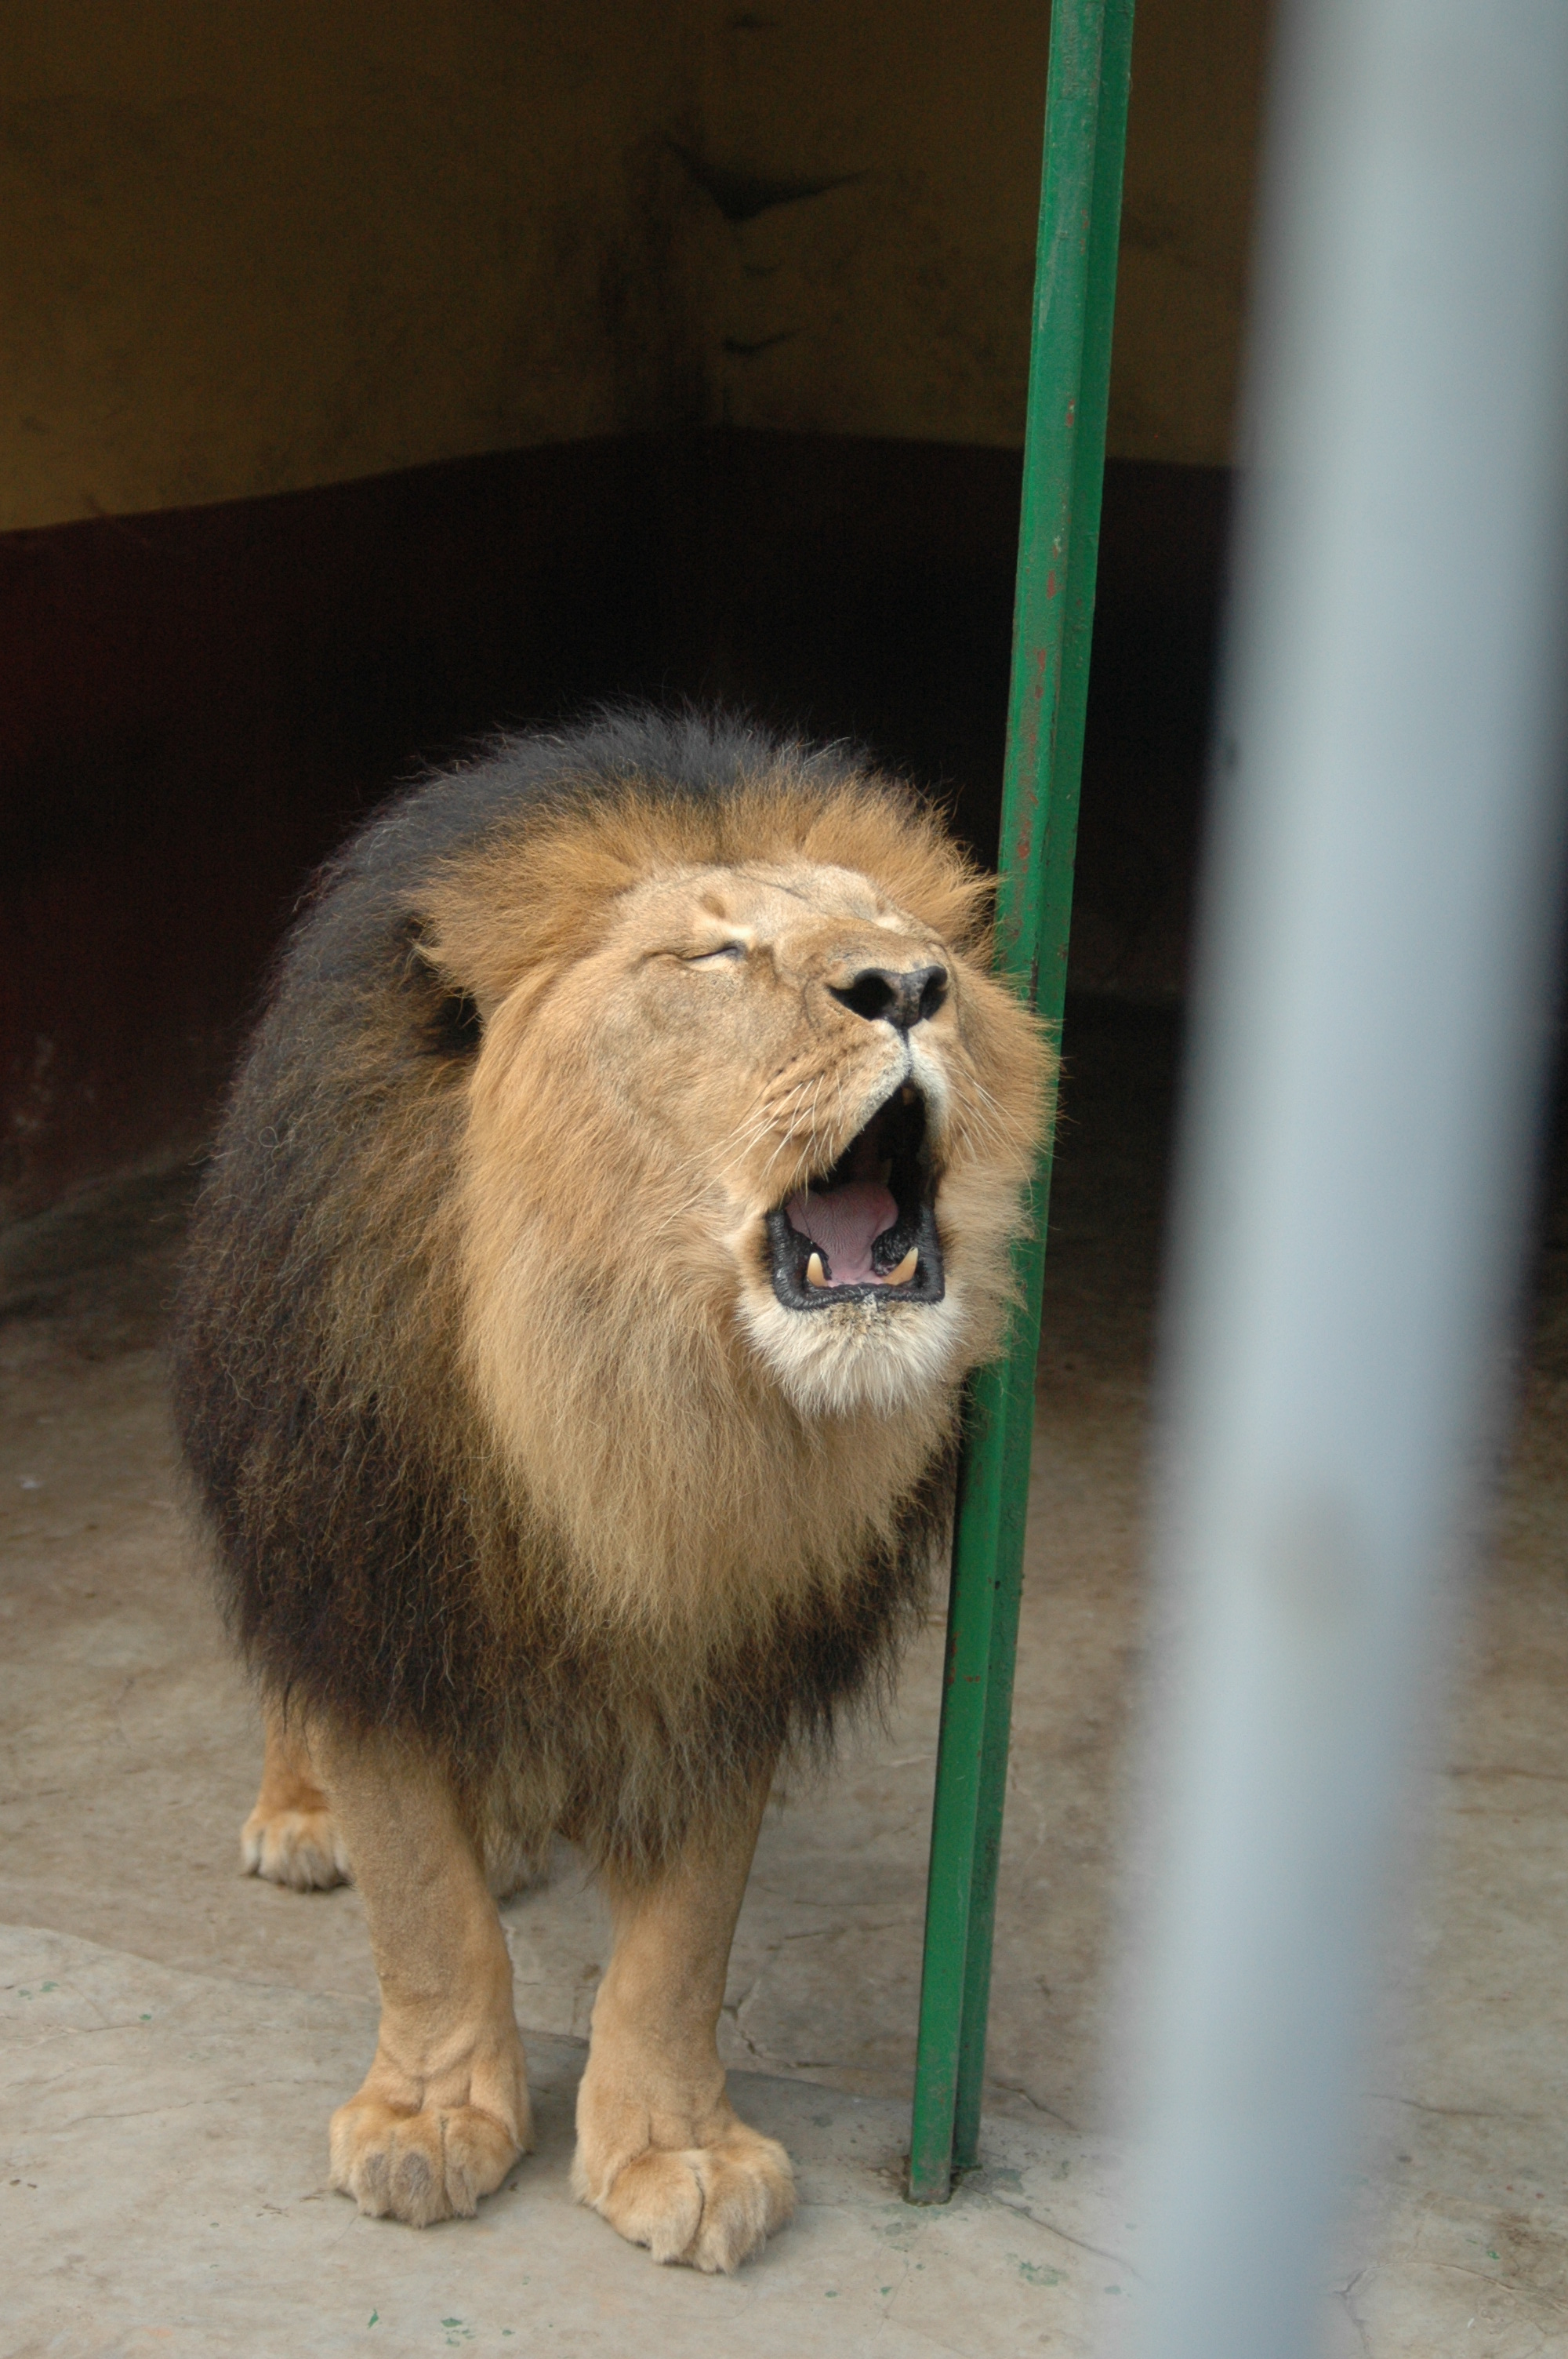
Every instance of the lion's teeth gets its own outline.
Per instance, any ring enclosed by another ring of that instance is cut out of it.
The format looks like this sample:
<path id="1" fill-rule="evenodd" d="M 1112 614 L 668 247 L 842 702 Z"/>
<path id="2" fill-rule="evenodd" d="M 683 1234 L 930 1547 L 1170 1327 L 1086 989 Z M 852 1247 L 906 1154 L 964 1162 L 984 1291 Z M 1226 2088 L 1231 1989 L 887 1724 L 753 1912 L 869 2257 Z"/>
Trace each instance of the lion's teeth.
<path id="1" fill-rule="evenodd" d="M 894 1270 L 889 1273 L 885 1282 L 891 1285 L 900 1285 L 910 1281 L 914 1277 L 918 1265 L 918 1249 L 913 1246 Z"/>
<path id="2" fill-rule="evenodd" d="M 816 1288 L 825 1288 L 828 1283 L 820 1254 L 813 1250 L 806 1266 L 806 1282 Z"/>

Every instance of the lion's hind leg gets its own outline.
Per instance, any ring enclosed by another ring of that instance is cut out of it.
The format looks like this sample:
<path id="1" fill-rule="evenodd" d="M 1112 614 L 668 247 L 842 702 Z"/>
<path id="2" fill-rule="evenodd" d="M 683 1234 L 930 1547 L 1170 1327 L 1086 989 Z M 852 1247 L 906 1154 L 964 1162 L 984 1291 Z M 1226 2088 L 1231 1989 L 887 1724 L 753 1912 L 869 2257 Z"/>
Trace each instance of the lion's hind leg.
<path id="1" fill-rule="evenodd" d="M 325 1889 L 351 1879 L 351 1868 L 343 1837 L 315 1773 L 302 1731 L 268 1698 L 265 1707 L 265 1750 L 263 1774 L 257 1799 L 241 1832 L 242 1861 L 247 1872 L 297 1890 Z"/>
<path id="2" fill-rule="evenodd" d="M 730 2104 L 715 2040 L 733 1932 L 761 1817 L 762 1795 L 746 1822 L 693 1845 L 654 1882 L 639 1881 L 603 1871 L 613 1922 L 613 1951 L 595 2004 L 589 2057 L 579 2095 L 573 2190 L 630 2241 L 648 2246 L 654 2259 L 718 2273 L 732 2271 L 794 2216 L 795 2194 L 791 2164 L 783 2146 L 742 2124 Z"/>

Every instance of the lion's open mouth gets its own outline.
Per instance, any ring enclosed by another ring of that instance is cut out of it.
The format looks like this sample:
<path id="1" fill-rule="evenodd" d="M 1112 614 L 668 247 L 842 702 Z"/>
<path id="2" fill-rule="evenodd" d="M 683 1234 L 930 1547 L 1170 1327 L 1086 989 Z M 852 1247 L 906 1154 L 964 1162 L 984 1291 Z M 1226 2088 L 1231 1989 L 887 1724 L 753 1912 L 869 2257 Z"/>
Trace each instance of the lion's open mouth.
<path id="1" fill-rule="evenodd" d="M 780 1301 L 791 1310 L 812 1310 L 852 1299 L 934 1304 L 944 1297 L 943 1262 L 934 1211 L 935 1180 L 927 1141 L 925 1099 L 916 1086 L 902 1084 L 849 1143 L 834 1165 L 766 1215 L 773 1288 Z"/>

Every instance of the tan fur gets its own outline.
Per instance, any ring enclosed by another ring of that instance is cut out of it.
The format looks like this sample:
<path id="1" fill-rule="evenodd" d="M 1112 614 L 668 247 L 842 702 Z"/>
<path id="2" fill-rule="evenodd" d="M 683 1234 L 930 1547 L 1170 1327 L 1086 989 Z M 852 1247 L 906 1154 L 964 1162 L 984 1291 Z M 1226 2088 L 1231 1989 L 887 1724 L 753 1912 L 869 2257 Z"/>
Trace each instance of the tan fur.
<path id="1" fill-rule="evenodd" d="M 348 1852 L 316 1774 L 302 1733 L 270 1699 L 265 1706 L 264 1769 L 256 1802 L 241 1832 L 242 1863 L 246 1872 L 298 1890 L 325 1889 L 350 1879 Z"/>
<path id="2" fill-rule="evenodd" d="M 648 2246 L 655 2260 L 730 2271 L 794 2215 L 792 2167 L 784 2147 L 742 2125 L 730 2104 L 715 2042 L 731 1945 L 766 1792 L 760 1780 L 744 1810 L 652 1886 L 611 1873 L 607 1879 L 614 1938 L 612 1957 L 595 2002 L 589 2061 L 579 2092 L 573 2190 L 631 2241 Z"/>
<path id="3" fill-rule="evenodd" d="M 471 1627 L 491 1634 L 465 1677 L 492 1682 L 489 1749 L 477 1761 L 451 1734 L 368 1722 L 254 1624 L 270 1707 L 266 1774 L 245 1835 L 247 1865 L 284 1881 L 326 1883 L 351 1859 L 375 1949 L 384 2008 L 376 2062 L 332 2127 L 332 2177 L 367 2209 L 420 2223 L 471 2209 L 527 2145 L 527 2095 L 493 1891 L 537 1863 L 556 1830 L 585 1843 L 608 1892 L 615 1934 L 579 2106 L 578 2193 L 656 2258 L 730 2269 L 793 2210 L 788 2158 L 732 2114 L 714 2041 L 730 1940 L 771 1769 L 738 1724 L 708 1759 L 682 1732 L 717 1728 L 714 1665 L 766 1685 L 784 1632 L 821 1628 L 873 1661 L 892 1623 L 853 1616 L 905 1544 L 911 1506 L 950 1449 L 962 1376 L 998 1346 L 1011 1294 L 1010 1251 L 1040 1133 L 1049 1060 L 1033 1019 L 989 972 L 984 884 L 928 817 L 873 777 L 827 789 L 784 759 L 721 798 L 560 793 L 446 859 L 417 897 L 417 959 L 438 985 L 478 1005 L 483 1038 L 470 1068 L 432 1066 L 393 1120 L 356 1116 L 352 1251 L 341 1196 L 292 1217 L 287 1251 L 329 1274 L 308 1383 L 317 1399 L 374 1404 L 379 1431 L 407 1437 L 434 1495 L 461 1502 Z M 794 1311 L 773 1291 L 764 1221 L 795 1187 L 824 1172 L 903 1079 L 925 1095 L 946 1290 L 940 1302 L 857 1299 Z M 906 1032 L 853 1013 L 832 995 L 868 967 L 914 973 L 936 964 L 951 978 L 946 1005 Z M 341 1103 L 375 1104 L 374 1040 Z M 533 1701 L 513 1736 L 504 1680 L 527 1677 Z M 267 1053 L 286 1082 L 294 1047 L 285 1027 Z M 304 1718 L 284 1724 L 281 1695 L 298 1685 Z"/>
<path id="4" fill-rule="evenodd" d="M 476 1849 L 441 1774 L 400 1748 L 350 1741 L 325 1726 L 313 1732 L 313 1747 L 353 1861 L 380 1983 L 383 2009 L 375 2058 L 358 2094 L 333 2115 L 330 2133 L 331 2181 L 373 2216 L 390 2213 L 417 2225 L 472 2212 L 532 2142 L 524 2056 L 513 2013 L 511 1961 Z"/>

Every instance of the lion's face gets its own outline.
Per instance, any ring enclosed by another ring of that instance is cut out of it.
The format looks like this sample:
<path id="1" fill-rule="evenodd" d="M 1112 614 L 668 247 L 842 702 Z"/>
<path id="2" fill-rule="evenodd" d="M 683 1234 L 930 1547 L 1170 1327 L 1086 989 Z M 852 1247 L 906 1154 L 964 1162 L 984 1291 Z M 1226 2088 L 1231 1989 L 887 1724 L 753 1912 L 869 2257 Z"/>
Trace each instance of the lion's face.
<path id="1" fill-rule="evenodd" d="M 844 869 L 798 863 L 752 869 L 712 868 L 651 882 L 627 897 L 600 969 L 615 992 L 616 1012 L 599 1030 L 606 1079 L 665 1144 L 697 1219 L 728 1256 L 734 1302 L 757 1351 L 791 1397 L 813 1411 L 870 1398 L 886 1407 L 945 1374 L 958 1325 L 947 1298 L 939 1206 L 957 1065 L 963 1061 L 957 1007 L 963 985 L 957 956 L 930 928 L 892 904 L 867 877 Z"/>
<path id="2" fill-rule="evenodd" d="M 592 938 L 550 975 L 530 974 L 494 1013 L 476 1080 L 476 1133 L 496 1191 L 511 1198 L 512 1266 L 534 1270 L 552 1296 L 575 1287 L 579 1304 L 637 1304 L 663 1331 L 683 1317 L 694 1339 L 748 1350 L 801 1414 L 898 1409 L 947 1390 L 991 1340 L 1034 1115 L 1020 1125 L 1017 1065 L 1022 1044 L 1033 1082 L 1038 1058 L 1022 1018 L 979 966 L 863 873 L 823 862 L 690 865 L 648 876 L 606 903 Z M 1011 1059 L 1011 1119 L 997 1106 L 1000 1046 Z"/>

